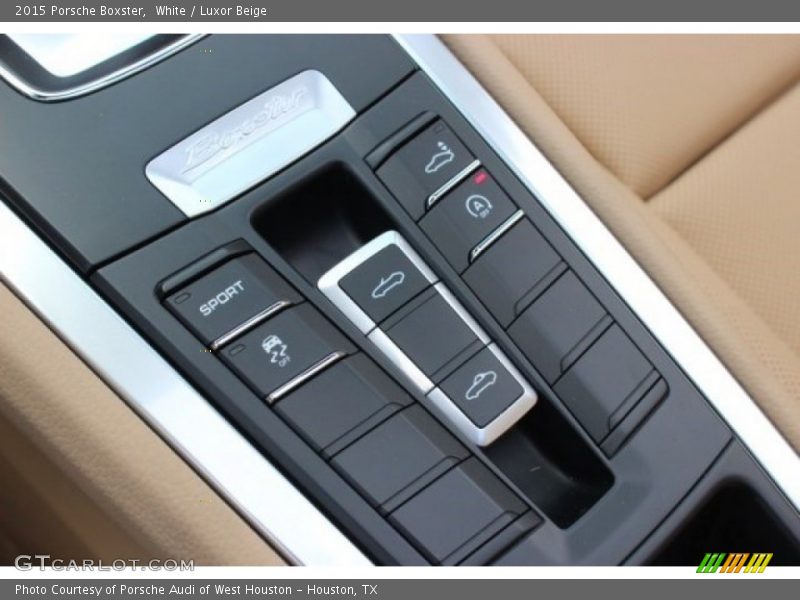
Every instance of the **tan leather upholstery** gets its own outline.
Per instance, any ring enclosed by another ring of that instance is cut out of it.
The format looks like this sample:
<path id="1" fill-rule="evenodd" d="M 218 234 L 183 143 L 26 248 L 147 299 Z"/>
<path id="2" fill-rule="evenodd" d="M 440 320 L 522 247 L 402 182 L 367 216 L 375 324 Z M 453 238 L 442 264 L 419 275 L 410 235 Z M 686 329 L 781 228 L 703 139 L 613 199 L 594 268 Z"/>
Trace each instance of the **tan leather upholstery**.
<path id="1" fill-rule="evenodd" d="M 69 558 L 168 558 L 194 560 L 197 565 L 256 565 L 283 564 L 281 558 L 181 459 L 34 315 L 4 286 L 0 286 L 0 537 L 5 561 L 15 552 L 42 552 Z"/>
<path id="2" fill-rule="evenodd" d="M 547 35 L 523 35 L 519 36 L 493 36 L 492 40 L 599 161 L 641 197 L 649 197 L 790 85 L 800 73 L 800 36 Z"/>
<path id="3" fill-rule="evenodd" d="M 0 564 L 12 564 L 17 555 L 48 554 L 56 558 L 93 557 L 111 561 L 117 558 L 146 559 L 146 550 L 116 523 L 25 436 L 5 419 L 0 417 L 0 511 L 0 531 L 4 532 L 8 547 L 0 552 Z"/>
<path id="4" fill-rule="evenodd" d="M 692 167 L 671 185 L 661 191 L 648 202 L 651 208 L 677 231 L 740 296 L 784 339 L 794 352 L 800 354 L 800 87 L 796 86 Z"/>
<path id="5" fill-rule="evenodd" d="M 779 309 L 766 310 L 741 291 L 742 281 L 729 279 L 705 248 L 722 248 L 744 233 L 739 229 L 748 217 L 718 216 L 726 227 L 682 230 L 681 225 L 693 223 L 690 207 L 711 206 L 730 211 L 739 208 L 748 196 L 752 207 L 763 206 L 780 195 L 784 204 L 790 203 L 782 189 L 791 189 L 799 174 L 778 166 L 771 173 L 787 179 L 786 188 L 770 187 L 770 201 L 765 201 L 762 195 L 752 195 L 757 183 L 741 191 L 742 196 L 728 205 L 718 194 L 723 193 L 721 165 L 739 169 L 738 177 L 747 178 L 753 169 L 743 169 L 744 145 L 760 136 L 761 148 L 768 142 L 771 119 L 785 119 L 792 110 L 782 108 L 784 102 L 793 103 L 794 90 L 740 131 L 725 131 L 733 150 L 726 150 L 727 143 L 719 147 L 721 158 L 715 158 L 717 148 L 704 148 L 705 159 L 687 156 L 677 169 L 686 170 L 686 182 L 679 180 L 648 203 L 614 173 L 609 165 L 570 129 L 500 46 L 494 36 L 445 36 L 445 41 L 539 147 L 637 259 L 757 401 L 794 447 L 800 449 L 800 360 L 786 329 L 770 325 L 766 315 L 787 314 Z M 797 271 L 787 272 L 800 251 L 800 237 L 778 236 L 785 248 L 795 249 L 778 264 L 773 264 L 779 250 L 764 250 L 757 245 L 774 242 L 765 234 L 749 248 L 765 258 L 760 268 L 778 277 L 790 277 L 797 283 Z M 768 301 L 771 293 L 776 306 L 793 301 L 786 284 L 769 285 L 769 278 L 763 278 L 770 290 L 759 298 Z M 780 231 L 786 225 L 774 222 L 769 207 L 761 217 L 765 226 Z M 599 118 L 587 103 L 582 116 L 573 117 L 580 123 Z M 776 220 L 798 213 L 796 199 L 793 207 L 784 206 Z M 537 36 L 528 36 L 537 52 L 547 54 Z M 560 77 L 568 78 L 571 65 L 562 60 Z M 794 56 L 795 40 L 784 40 L 786 52 Z M 741 37 L 727 38 L 734 54 Z M 690 57 L 671 68 L 689 68 Z M 678 174 L 674 165 L 662 170 L 672 173 L 664 181 Z M 776 158 L 771 155 L 758 163 L 764 167 Z M 779 87 L 791 87 L 792 80 L 783 80 Z M 671 37 L 676 46 L 682 45 L 683 38 Z M 792 113 L 795 120 L 785 127 L 797 126 L 797 112 Z M 575 53 L 575 61 L 592 59 Z M 800 311 L 795 311 L 792 328 L 800 317 Z M 618 78 L 613 87 L 622 94 Z M 561 48 L 571 37 L 556 42 Z M 775 49 L 777 41 L 769 39 L 768 45 Z M 698 169 L 711 165 L 706 175 Z M 522 40 L 515 39 L 518 54 Z M 573 76 L 584 67 L 574 66 Z M 654 94 L 650 101 L 657 104 L 658 96 Z M 704 216 L 713 221 L 712 210 Z M 688 207 L 683 214 L 678 207 Z"/>

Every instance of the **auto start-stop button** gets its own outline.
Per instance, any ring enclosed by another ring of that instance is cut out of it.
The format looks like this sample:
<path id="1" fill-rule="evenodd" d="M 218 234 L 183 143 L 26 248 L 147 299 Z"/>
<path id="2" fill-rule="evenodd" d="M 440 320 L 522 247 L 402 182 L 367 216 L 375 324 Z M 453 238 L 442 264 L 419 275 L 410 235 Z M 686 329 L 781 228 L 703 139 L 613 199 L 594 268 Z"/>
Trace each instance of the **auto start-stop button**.
<path id="1" fill-rule="evenodd" d="M 254 253 L 231 260 L 168 297 L 166 303 L 170 310 L 207 345 L 212 344 L 244 323 L 278 303 L 296 303 L 301 301 L 300 295 Z"/>

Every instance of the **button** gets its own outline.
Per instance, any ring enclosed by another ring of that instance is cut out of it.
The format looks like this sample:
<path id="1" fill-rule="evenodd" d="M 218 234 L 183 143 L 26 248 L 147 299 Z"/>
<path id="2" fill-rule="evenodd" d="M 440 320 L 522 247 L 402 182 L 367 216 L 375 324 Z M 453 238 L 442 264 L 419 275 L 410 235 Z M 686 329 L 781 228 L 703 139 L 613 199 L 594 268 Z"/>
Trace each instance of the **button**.
<path id="1" fill-rule="evenodd" d="M 477 427 L 482 428 L 494 420 L 523 394 L 524 390 L 517 380 L 500 361 L 494 352 L 489 348 L 485 348 L 450 375 L 440 386 L 445 393 L 468 417 Z"/>
<path id="2" fill-rule="evenodd" d="M 614 412 L 629 398 L 634 402 L 639 400 L 653 384 L 642 386 L 653 371 L 652 366 L 633 343 L 617 325 L 613 325 L 582 355 L 555 386 L 554 390 L 595 441 L 600 442 L 610 431 L 610 420 Z"/>
<path id="3" fill-rule="evenodd" d="M 256 254 L 249 254 L 233 259 L 167 298 L 165 303 L 173 313 L 207 345 L 281 300 L 295 304 L 301 301 L 300 296 Z"/>
<path id="4" fill-rule="evenodd" d="M 485 169 L 480 169 L 435 204 L 431 210 L 420 222 L 420 226 L 458 272 L 462 272 L 468 266 L 470 251 L 517 211 L 515 205 Z"/>
<path id="5" fill-rule="evenodd" d="M 458 564 L 464 566 L 484 566 L 497 564 L 497 560 L 519 540 L 541 524 L 542 520 L 535 512 L 528 511 L 475 551 Z"/>
<path id="6" fill-rule="evenodd" d="M 361 353 L 341 361 L 324 371 L 283 399 L 276 403 L 275 410 L 300 432 L 315 449 L 329 456 L 334 454 L 357 439 L 394 413 L 413 402 L 412 398 L 367 357 Z"/>
<path id="7" fill-rule="evenodd" d="M 258 394 L 265 397 L 293 379 L 335 351 L 352 352 L 354 347 L 310 305 L 303 304 L 282 312 L 223 349 L 220 355 Z"/>
<path id="8" fill-rule="evenodd" d="M 379 323 L 428 287 L 430 283 L 399 246 L 392 244 L 385 247 L 369 258 L 340 280 L 339 284 L 347 294 L 375 323 Z"/>
<path id="9" fill-rule="evenodd" d="M 609 418 L 609 427 L 612 431 L 602 440 L 601 449 L 607 457 L 612 458 L 638 429 L 639 425 L 653 412 L 658 405 L 669 393 L 669 387 L 659 374 L 654 370 L 645 381 L 652 380 L 656 382 L 640 397 L 633 397 L 629 396 L 623 404 L 613 412 Z"/>
<path id="10" fill-rule="evenodd" d="M 558 271 L 558 266 L 563 265 L 559 256 L 544 238 L 528 220 L 522 220 L 514 226 L 482 253 L 463 275 L 465 281 L 482 301 L 489 311 L 506 328 L 530 302 L 529 298 L 540 290 L 538 284 L 552 282 L 548 275 L 558 275 L 563 269 Z"/>
<path id="11" fill-rule="evenodd" d="M 529 359 L 550 384 L 555 382 L 568 367 L 572 356 L 579 356 L 579 350 L 588 346 L 611 323 L 603 308 L 571 271 L 563 275 L 534 302 L 509 328 L 509 333 Z"/>
<path id="12" fill-rule="evenodd" d="M 391 511 L 454 466 L 469 456 L 468 451 L 420 406 L 415 405 L 395 415 L 336 456 L 331 462 L 373 505 L 387 512 Z"/>
<path id="13" fill-rule="evenodd" d="M 387 323 L 383 326 L 388 336 L 425 375 L 435 382 L 440 380 L 484 345 L 467 323 L 443 297 L 438 291 L 439 287 L 438 283 L 430 292 L 423 294 L 402 311 L 390 319 L 393 323 Z"/>
<path id="14" fill-rule="evenodd" d="M 474 160 L 471 154 L 448 127 L 441 121 L 437 121 L 402 147 L 377 170 L 378 176 L 416 221 L 425 213 L 427 198 L 464 169 Z"/>
<path id="15" fill-rule="evenodd" d="M 522 501 L 493 474 L 475 458 L 471 458 L 441 477 L 391 514 L 390 521 L 435 563 L 456 564 L 500 532 L 525 512 L 526 508 Z"/>

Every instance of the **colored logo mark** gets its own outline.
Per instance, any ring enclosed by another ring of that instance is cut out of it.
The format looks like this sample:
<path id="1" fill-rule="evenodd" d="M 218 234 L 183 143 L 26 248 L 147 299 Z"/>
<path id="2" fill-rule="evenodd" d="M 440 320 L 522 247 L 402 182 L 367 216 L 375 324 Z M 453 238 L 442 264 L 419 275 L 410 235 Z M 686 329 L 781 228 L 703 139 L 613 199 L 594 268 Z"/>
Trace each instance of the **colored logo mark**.
<path id="1" fill-rule="evenodd" d="M 706 553 L 696 572 L 701 573 L 714 573 L 718 572 L 723 573 L 763 573 L 773 556 L 773 553 Z"/>

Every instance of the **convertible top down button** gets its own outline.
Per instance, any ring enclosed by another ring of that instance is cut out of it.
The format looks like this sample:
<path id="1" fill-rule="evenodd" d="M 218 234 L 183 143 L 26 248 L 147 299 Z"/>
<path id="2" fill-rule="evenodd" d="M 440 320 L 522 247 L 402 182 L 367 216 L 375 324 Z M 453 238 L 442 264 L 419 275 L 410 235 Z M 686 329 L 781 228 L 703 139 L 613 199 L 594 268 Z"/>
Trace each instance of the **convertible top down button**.
<path id="1" fill-rule="evenodd" d="M 389 245 L 372 256 L 340 280 L 340 286 L 376 324 L 382 321 L 428 287 L 430 283 L 404 252 L 396 245 Z"/>

